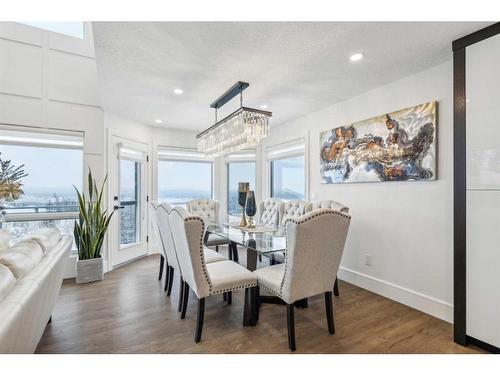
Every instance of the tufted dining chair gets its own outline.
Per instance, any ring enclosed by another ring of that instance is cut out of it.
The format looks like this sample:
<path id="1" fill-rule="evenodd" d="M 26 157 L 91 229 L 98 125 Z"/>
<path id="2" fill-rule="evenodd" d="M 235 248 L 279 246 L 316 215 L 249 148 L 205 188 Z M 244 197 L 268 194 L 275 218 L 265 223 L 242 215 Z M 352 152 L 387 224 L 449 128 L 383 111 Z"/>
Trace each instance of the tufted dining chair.
<path id="1" fill-rule="evenodd" d="M 207 224 L 219 224 L 219 209 L 220 205 L 217 200 L 205 199 L 196 199 L 198 200 L 193 200 L 187 203 L 187 210 L 190 214 L 194 215 L 198 215 L 202 217 Z M 214 246 L 218 253 L 220 245 L 228 245 L 230 241 L 215 234 L 208 234 L 205 240 L 205 246 Z"/>
<path id="2" fill-rule="evenodd" d="M 306 212 L 321 208 L 329 208 L 340 212 L 347 213 L 349 212 L 349 207 L 346 206 L 339 202 L 332 200 L 320 200 L 322 201 L 317 201 L 309 203 L 306 208 Z"/>
<path id="3" fill-rule="evenodd" d="M 309 203 L 306 209 L 306 213 L 317 209 L 324 208 L 329 208 L 339 212 L 348 213 L 350 208 L 341 203 L 333 200 L 322 200 Z M 335 296 L 339 296 L 338 278 L 336 278 L 333 290 Z"/>
<path id="4" fill-rule="evenodd" d="M 178 307 L 178 311 L 181 311 L 182 306 L 183 278 L 175 245 L 169 217 L 171 212 L 174 208 L 167 203 L 163 203 L 158 206 L 157 212 L 158 224 L 162 244 L 167 257 L 167 271 L 168 279 L 165 284 L 165 289 L 167 292 L 167 296 L 170 296 L 173 282 L 174 272 L 176 271 L 179 273 L 181 281 Z M 204 252 L 207 263 L 215 262 L 224 260 L 226 259 L 214 251 L 205 247 Z"/>
<path id="5" fill-rule="evenodd" d="M 227 260 L 211 263 L 206 262 L 204 246 L 205 220 L 201 216 L 189 214 L 181 208 L 174 208 L 170 213 L 169 218 L 172 229 L 173 237 L 183 278 L 183 287 L 184 285 L 181 319 L 185 318 L 190 288 L 195 293 L 198 300 L 197 322 L 194 341 L 198 343 L 201 339 L 204 316 L 205 298 L 211 296 L 230 292 L 241 289 L 245 289 L 245 304 L 244 313 L 249 314 L 249 288 L 257 288 L 257 277 L 250 271 L 235 262 Z"/>
<path id="6" fill-rule="evenodd" d="M 257 277 L 259 287 L 282 299 L 287 305 L 287 318 L 289 349 L 295 351 L 294 302 L 324 293 L 328 328 L 330 334 L 335 334 L 333 317 L 332 294 L 332 288 L 339 268 L 350 223 L 350 216 L 341 212 L 330 209 L 318 209 L 305 214 L 299 217 L 287 219 L 284 225 L 286 227 L 287 249 L 284 263 L 258 269 L 254 273 Z"/>
<path id="7" fill-rule="evenodd" d="M 258 208 L 259 216 L 258 225 L 268 227 L 279 229 L 279 223 L 281 212 L 282 214 L 283 203 L 280 199 L 274 198 L 268 198 L 260 202 Z"/>
<path id="8" fill-rule="evenodd" d="M 158 226 L 157 211 L 159 204 L 160 203 L 156 201 L 152 201 L 149 205 L 150 213 L 151 225 L 156 238 L 159 244 L 160 252 L 160 263 L 158 280 L 162 280 L 164 265 L 165 261 L 167 258 L 162 242 Z M 166 290 L 168 279 L 168 270 L 169 272 L 168 259 L 166 264 L 167 273 L 165 281 L 165 290 Z"/>
<path id="9" fill-rule="evenodd" d="M 308 205 L 306 201 L 300 200 L 290 200 L 285 202 L 284 201 L 282 212 L 279 222 L 279 231 L 281 235 L 285 235 L 285 224 L 287 219 L 300 217 L 306 213 L 306 209 Z"/>

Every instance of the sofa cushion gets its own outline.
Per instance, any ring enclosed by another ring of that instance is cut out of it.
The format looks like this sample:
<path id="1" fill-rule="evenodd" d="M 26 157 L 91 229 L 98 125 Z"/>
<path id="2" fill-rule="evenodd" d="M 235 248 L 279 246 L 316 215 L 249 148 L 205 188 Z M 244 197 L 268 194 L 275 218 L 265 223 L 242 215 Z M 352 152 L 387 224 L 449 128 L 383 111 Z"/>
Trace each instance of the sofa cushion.
<path id="1" fill-rule="evenodd" d="M 25 240 L 17 243 L 8 249 L 0 253 L 0 263 L 9 268 L 16 278 L 20 279 L 27 275 L 40 261 L 42 257 L 42 251 L 40 245 L 34 241 Z"/>
<path id="2" fill-rule="evenodd" d="M 10 231 L 6 229 L 0 229 L 0 251 L 2 251 L 8 248 L 10 239 Z"/>
<path id="3" fill-rule="evenodd" d="M 33 240 L 22 240 L 17 242 L 5 252 L 12 252 L 21 253 L 32 259 L 37 266 L 44 254 L 42 248 L 39 243 Z"/>
<path id="4" fill-rule="evenodd" d="M 16 282 L 16 280 L 14 276 L 10 270 L 5 266 L 1 264 L 0 265 L 0 302 L 4 299 L 6 295 L 8 295 L 13 288 Z"/>
<path id="5" fill-rule="evenodd" d="M 27 238 L 36 241 L 40 245 L 44 253 L 45 253 L 55 246 L 61 239 L 62 235 L 59 229 L 55 227 L 51 227 L 49 228 L 45 228 L 38 231 L 28 236 Z"/>

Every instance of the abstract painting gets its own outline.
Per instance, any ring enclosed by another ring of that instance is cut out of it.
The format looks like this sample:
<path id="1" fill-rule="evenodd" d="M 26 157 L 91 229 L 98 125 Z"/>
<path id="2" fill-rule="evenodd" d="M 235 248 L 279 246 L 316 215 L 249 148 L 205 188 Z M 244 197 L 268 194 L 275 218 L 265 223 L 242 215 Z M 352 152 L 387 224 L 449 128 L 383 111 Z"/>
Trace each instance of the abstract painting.
<path id="1" fill-rule="evenodd" d="M 436 150 L 437 102 L 430 102 L 379 116 L 345 126 L 339 127 L 320 133 L 320 172 L 322 183 L 332 184 L 337 183 L 424 180 L 432 180 L 436 178 Z"/>

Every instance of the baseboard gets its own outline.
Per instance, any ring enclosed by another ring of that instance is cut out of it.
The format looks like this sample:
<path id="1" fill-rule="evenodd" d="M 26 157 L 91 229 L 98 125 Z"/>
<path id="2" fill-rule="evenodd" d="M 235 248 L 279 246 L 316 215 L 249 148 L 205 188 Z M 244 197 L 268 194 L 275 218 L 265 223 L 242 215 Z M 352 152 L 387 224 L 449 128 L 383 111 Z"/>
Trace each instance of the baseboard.
<path id="1" fill-rule="evenodd" d="M 448 322 L 453 323 L 453 308 L 452 304 L 446 302 L 424 294 L 397 285 L 356 271 L 344 267 L 340 267 L 338 275 L 339 279 L 350 283 L 375 293 L 423 312 Z"/>

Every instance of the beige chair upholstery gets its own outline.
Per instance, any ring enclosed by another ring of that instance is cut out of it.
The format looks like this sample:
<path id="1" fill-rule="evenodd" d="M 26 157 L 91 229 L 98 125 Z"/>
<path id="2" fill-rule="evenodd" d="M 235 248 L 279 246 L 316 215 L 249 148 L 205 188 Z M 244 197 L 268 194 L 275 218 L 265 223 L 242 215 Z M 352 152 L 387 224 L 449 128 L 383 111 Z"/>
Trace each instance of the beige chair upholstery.
<path id="1" fill-rule="evenodd" d="M 322 201 L 318 201 L 309 203 L 306 209 L 306 213 L 317 209 L 323 208 L 327 208 L 332 209 L 336 211 L 347 213 L 349 212 L 349 208 L 346 206 L 336 201 L 332 200 L 320 200 Z"/>
<path id="2" fill-rule="evenodd" d="M 282 214 L 283 207 L 283 203 L 280 199 L 272 198 L 268 198 L 259 203 L 258 212 L 259 212 L 259 216 L 258 225 L 268 227 L 279 229 L 280 217 Z"/>
<path id="3" fill-rule="evenodd" d="M 282 214 L 280 217 L 279 226 L 279 230 L 282 235 L 286 234 L 285 233 L 285 224 L 288 219 L 293 218 L 297 218 L 305 214 L 306 212 L 307 203 L 302 200 L 290 200 L 283 203 Z"/>
<path id="4" fill-rule="evenodd" d="M 287 241 L 287 249 L 284 263 L 259 269 L 254 272 L 257 276 L 261 286 L 289 303 L 332 290 L 335 278 L 339 267 L 350 222 L 350 216 L 330 209 L 319 209 L 296 218 L 290 218 L 285 222 Z"/>
<path id="5" fill-rule="evenodd" d="M 257 276 L 259 286 L 286 302 L 288 306 L 289 338 L 289 345 L 291 350 L 295 350 L 295 343 L 294 328 L 290 329 L 290 324 L 293 325 L 293 303 L 319 294 L 324 293 L 327 304 L 327 315 L 330 314 L 328 322 L 330 333 L 334 334 L 333 323 L 333 311 L 331 307 L 331 297 L 332 291 L 342 256 L 350 222 L 350 216 L 341 212 L 330 209 L 318 209 L 305 214 L 297 218 L 289 218 L 283 223 L 286 229 L 287 245 L 284 263 L 259 269 L 254 272 Z"/>
<path id="6" fill-rule="evenodd" d="M 203 218 L 206 224 L 217 224 L 219 221 L 219 202 L 215 200 L 203 199 L 199 199 L 197 200 L 193 200 L 187 203 L 187 210 L 191 215 L 195 215 L 199 216 Z"/>
<path id="7" fill-rule="evenodd" d="M 202 199 L 194 200 L 187 203 L 187 211 L 192 215 L 196 215 L 200 216 L 204 219 L 206 224 L 219 224 L 219 209 L 220 205 L 218 201 L 214 200 Z M 230 244 L 228 240 L 220 236 L 213 234 L 209 234 L 205 241 L 205 246 L 214 246 L 225 245 Z"/>
<path id="8" fill-rule="evenodd" d="M 235 290 L 255 287 L 257 283 L 257 278 L 252 272 L 234 262 L 226 260 L 207 264 L 206 259 L 206 253 L 204 248 L 205 222 L 201 216 L 190 215 L 181 208 L 173 208 L 169 217 L 176 249 L 185 286 L 183 294 L 183 304 L 181 318 L 185 317 L 189 292 L 189 288 L 195 293 L 199 301 L 198 308 L 198 320 L 195 338 L 195 343 L 201 339 L 201 327 L 203 323 L 204 301 L 206 297 L 218 294 L 231 292 Z"/>

